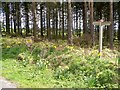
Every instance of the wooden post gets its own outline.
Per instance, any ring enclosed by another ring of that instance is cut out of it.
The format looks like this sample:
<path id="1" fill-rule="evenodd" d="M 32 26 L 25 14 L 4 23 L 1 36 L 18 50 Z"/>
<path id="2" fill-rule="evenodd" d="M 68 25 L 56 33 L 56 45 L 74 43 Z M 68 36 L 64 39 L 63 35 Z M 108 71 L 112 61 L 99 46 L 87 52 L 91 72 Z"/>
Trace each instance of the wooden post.
<path id="1" fill-rule="evenodd" d="M 102 43 L 103 31 L 103 26 L 100 25 L 99 36 L 99 55 L 101 59 L 102 49 Z"/>
<path id="2" fill-rule="evenodd" d="M 109 22 L 105 22 L 101 19 L 102 20 L 93 22 L 93 25 L 99 25 L 100 26 L 99 29 L 99 55 L 101 59 L 102 53 L 102 43 L 103 31 L 103 26 L 112 24 Z"/>

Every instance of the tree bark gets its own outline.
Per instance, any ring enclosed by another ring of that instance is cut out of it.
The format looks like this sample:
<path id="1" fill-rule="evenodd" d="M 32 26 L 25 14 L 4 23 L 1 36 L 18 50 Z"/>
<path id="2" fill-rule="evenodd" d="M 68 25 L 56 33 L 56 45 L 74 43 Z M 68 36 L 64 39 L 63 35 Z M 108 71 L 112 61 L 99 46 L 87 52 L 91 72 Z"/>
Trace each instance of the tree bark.
<path id="1" fill-rule="evenodd" d="M 118 27 L 118 35 L 119 45 L 120 43 L 120 2 L 118 2 L 118 16 L 119 14 L 118 22 L 119 26 Z"/>
<path id="2" fill-rule="evenodd" d="M 20 11 L 19 2 L 16 2 L 16 9 L 17 13 L 16 11 L 17 21 L 17 25 L 18 33 L 20 36 Z"/>
<path id="3" fill-rule="evenodd" d="M 78 14 L 77 7 L 75 11 L 76 13 L 76 30 L 78 30 Z"/>
<path id="4" fill-rule="evenodd" d="M 41 6 L 40 10 L 40 14 L 41 24 L 41 36 L 43 37 L 44 36 L 43 33 L 43 23 L 42 12 L 43 6 L 41 4 L 40 8 Z"/>
<path id="5" fill-rule="evenodd" d="M 55 40 L 57 40 L 58 36 L 58 9 L 56 7 L 56 14 L 55 12 L 56 18 L 56 31 Z"/>
<path id="6" fill-rule="evenodd" d="M 43 13 L 44 11 L 43 16 L 43 24 L 44 28 L 43 26 L 44 34 L 47 33 L 45 31 L 46 25 L 45 20 L 46 22 L 46 16 L 45 18 L 46 14 L 44 9 Z"/>
<path id="7" fill-rule="evenodd" d="M 47 12 L 47 35 L 49 42 L 51 38 L 51 34 L 50 21 L 50 9 L 48 5 Z"/>
<path id="8" fill-rule="evenodd" d="M 13 34 L 13 30 L 12 25 L 13 25 L 12 22 L 13 24 L 12 20 L 13 22 L 12 13 L 11 11 L 11 16 L 10 21 L 11 27 L 10 25 L 11 29 L 11 33 Z"/>
<path id="9" fill-rule="evenodd" d="M 90 30 L 92 41 L 92 45 L 94 45 L 94 32 L 93 19 L 93 0 L 89 0 L 91 1 L 90 4 Z"/>
<path id="10" fill-rule="evenodd" d="M 71 46 L 72 44 L 72 20 L 71 7 L 71 0 L 68 0 L 68 42 Z"/>
<path id="11" fill-rule="evenodd" d="M 6 30 L 7 34 L 10 34 L 10 24 L 9 21 L 10 23 L 9 18 L 9 3 L 7 1 L 5 6 L 6 16 Z"/>
<path id="12" fill-rule="evenodd" d="M 111 24 L 109 27 L 109 45 L 110 49 L 113 49 L 113 2 L 114 1 L 110 0 L 110 19 L 109 17 Z"/>
<path id="13" fill-rule="evenodd" d="M 14 30 L 15 35 L 17 31 L 16 30 L 16 11 L 15 13 L 16 6 L 14 2 L 13 6 L 14 4 L 13 11 L 13 17 L 14 29 Z"/>
<path id="14" fill-rule="evenodd" d="M 55 9 L 53 9 L 53 18 L 52 16 L 53 20 L 53 27 L 52 34 L 53 32 L 53 37 L 55 40 Z"/>
<path id="15" fill-rule="evenodd" d="M 64 1 L 62 4 L 62 39 L 64 39 Z"/>
<path id="16" fill-rule="evenodd" d="M 32 7 L 33 19 L 33 32 L 34 40 L 38 39 L 37 38 L 36 33 L 37 30 L 36 25 L 37 27 L 36 22 L 36 3 L 34 2 L 32 2 Z"/>
<path id="17" fill-rule="evenodd" d="M 83 33 L 85 33 L 86 35 L 87 31 L 87 4 L 88 3 L 84 2 L 83 7 Z M 86 1 L 87 0 L 85 0 L 85 1 Z"/>
<path id="18" fill-rule="evenodd" d="M 25 8 L 25 15 L 26 21 L 25 19 L 26 29 L 26 36 L 28 36 L 29 30 L 29 17 L 28 12 L 29 14 L 28 2 L 24 2 Z"/>

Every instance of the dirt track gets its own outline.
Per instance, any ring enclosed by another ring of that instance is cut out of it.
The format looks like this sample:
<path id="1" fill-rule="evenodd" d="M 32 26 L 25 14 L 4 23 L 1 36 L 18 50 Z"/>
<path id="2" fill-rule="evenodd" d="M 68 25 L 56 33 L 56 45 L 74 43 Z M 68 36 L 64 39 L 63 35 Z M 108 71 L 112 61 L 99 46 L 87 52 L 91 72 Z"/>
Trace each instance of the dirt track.
<path id="1" fill-rule="evenodd" d="M 17 88 L 17 86 L 9 81 L 2 77 L 0 77 L 0 88 Z"/>

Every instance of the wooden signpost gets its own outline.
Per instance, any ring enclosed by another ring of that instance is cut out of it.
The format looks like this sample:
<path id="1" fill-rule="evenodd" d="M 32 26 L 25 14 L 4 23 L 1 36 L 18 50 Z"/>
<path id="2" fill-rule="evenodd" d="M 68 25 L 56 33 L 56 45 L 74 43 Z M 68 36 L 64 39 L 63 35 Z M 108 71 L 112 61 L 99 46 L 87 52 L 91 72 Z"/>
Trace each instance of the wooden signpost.
<path id="1" fill-rule="evenodd" d="M 98 25 L 99 27 L 99 55 L 101 59 L 102 51 L 102 43 L 103 31 L 103 27 L 106 25 L 110 25 L 112 23 L 108 21 L 107 22 L 103 22 L 105 21 L 101 19 L 102 20 L 93 22 L 93 25 Z"/>

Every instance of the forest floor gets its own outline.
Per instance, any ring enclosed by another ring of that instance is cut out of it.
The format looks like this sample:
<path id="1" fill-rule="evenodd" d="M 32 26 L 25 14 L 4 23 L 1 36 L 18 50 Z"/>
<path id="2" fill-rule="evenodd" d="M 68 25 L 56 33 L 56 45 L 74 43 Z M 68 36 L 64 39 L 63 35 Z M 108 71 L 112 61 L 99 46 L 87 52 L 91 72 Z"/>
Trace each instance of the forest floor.
<path id="1" fill-rule="evenodd" d="M 0 60 L 0 63 L 2 63 L 2 77 L 4 77 L 8 80 L 12 81 L 18 85 L 20 85 L 16 87 L 27 88 L 78 88 L 107 88 L 118 88 L 118 81 L 120 76 L 118 74 L 118 69 L 119 69 L 118 65 L 118 61 L 120 61 L 120 56 L 119 58 L 120 53 L 116 50 L 109 50 L 108 48 L 104 47 L 103 48 L 103 54 L 98 53 L 98 47 L 88 48 L 83 48 L 76 46 L 69 46 L 66 42 L 61 40 L 56 43 L 54 41 L 54 43 L 46 41 L 41 41 L 36 43 L 31 40 L 32 39 L 18 38 L 11 38 L 7 37 L 5 38 L 1 38 L 2 44 L 2 60 Z M 100 60 L 99 56 L 103 56 Z"/>

